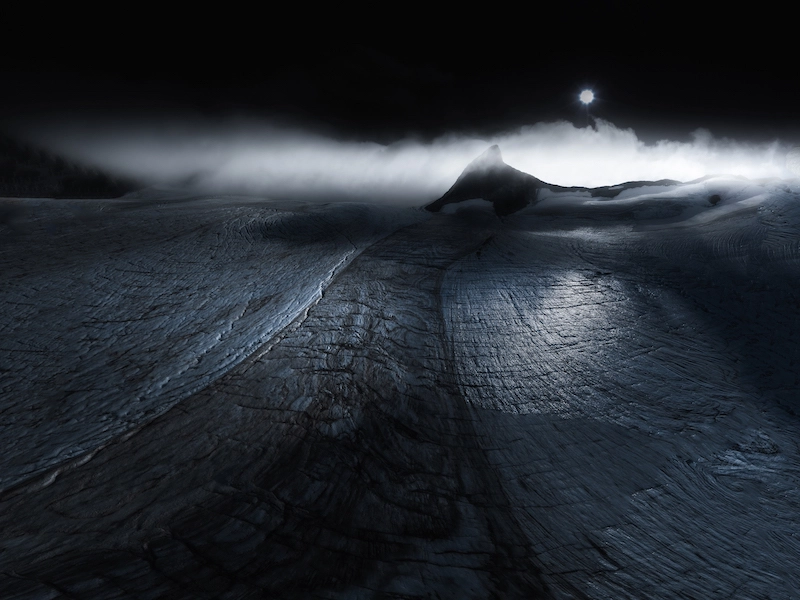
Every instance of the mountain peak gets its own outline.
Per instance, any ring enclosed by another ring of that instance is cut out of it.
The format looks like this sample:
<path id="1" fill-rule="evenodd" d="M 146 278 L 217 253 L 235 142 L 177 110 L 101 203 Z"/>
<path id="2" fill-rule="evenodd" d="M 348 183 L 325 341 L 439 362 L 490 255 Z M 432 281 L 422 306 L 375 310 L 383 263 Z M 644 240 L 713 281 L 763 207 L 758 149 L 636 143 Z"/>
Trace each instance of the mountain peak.
<path id="1" fill-rule="evenodd" d="M 495 169 L 499 167 L 505 166 L 499 146 L 496 144 L 490 147 L 468 164 L 463 173 L 466 173 L 475 170 L 482 170 Z"/>
<path id="2" fill-rule="evenodd" d="M 536 201 L 539 187 L 546 185 L 534 177 L 511 167 L 504 162 L 498 145 L 493 145 L 468 164 L 451 188 L 440 198 L 425 207 L 428 211 L 437 212 L 445 205 L 480 198 L 492 203 L 497 215 L 502 216 L 515 212 Z"/>

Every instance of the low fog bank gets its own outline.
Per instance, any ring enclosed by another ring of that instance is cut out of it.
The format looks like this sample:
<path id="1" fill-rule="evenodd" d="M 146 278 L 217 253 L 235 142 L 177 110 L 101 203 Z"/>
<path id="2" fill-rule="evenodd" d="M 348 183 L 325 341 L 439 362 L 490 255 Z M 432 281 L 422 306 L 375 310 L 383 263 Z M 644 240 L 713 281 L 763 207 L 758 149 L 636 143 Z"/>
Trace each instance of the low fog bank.
<path id="1" fill-rule="evenodd" d="M 755 143 L 717 137 L 704 128 L 694 131 L 688 141 L 663 140 L 650 144 L 641 141 L 636 132 L 597 118 L 590 127 L 579 127 L 565 121 L 539 123 L 486 138 L 454 134 L 427 141 L 404 139 L 391 144 L 339 140 L 319 133 L 246 118 L 235 118 L 214 122 L 186 119 L 103 119 L 94 118 L 36 124 L 15 132 L 30 142 L 114 174 L 154 184 L 176 185 L 209 192 L 258 194 L 281 198 L 345 198 L 417 204 L 437 198 L 450 187 L 466 165 L 490 145 L 498 143 L 508 164 L 548 182 L 561 185 L 594 187 L 638 180 L 673 179 L 687 181 L 710 174 L 729 174 L 750 178 L 793 177 L 786 160 L 792 144 L 779 140 Z"/>

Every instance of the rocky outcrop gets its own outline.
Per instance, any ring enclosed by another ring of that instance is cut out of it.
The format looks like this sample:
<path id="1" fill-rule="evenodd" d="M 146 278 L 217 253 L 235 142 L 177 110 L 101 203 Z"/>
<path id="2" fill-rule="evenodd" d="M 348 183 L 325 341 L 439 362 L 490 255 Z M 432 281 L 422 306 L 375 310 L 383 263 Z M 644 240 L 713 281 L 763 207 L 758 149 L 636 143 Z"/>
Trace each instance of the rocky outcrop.
<path id="1" fill-rule="evenodd" d="M 440 198 L 425 207 L 429 211 L 438 213 L 445 205 L 480 198 L 491 202 L 497 215 L 502 216 L 513 213 L 536 201 L 539 189 L 548 186 L 540 180 L 508 165 L 503 161 L 499 146 L 493 145 L 468 165 L 450 189 Z"/>

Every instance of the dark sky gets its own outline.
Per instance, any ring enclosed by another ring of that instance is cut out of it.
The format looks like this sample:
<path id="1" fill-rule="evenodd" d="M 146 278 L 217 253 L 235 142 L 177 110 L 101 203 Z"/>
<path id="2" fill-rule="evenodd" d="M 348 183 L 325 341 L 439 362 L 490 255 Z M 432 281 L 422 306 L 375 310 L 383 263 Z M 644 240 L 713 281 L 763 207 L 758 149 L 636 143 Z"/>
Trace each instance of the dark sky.
<path id="1" fill-rule="evenodd" d="M 590 114 L 636 130 L 643 139 L 665 136 L 678 140 L 697 127 L 708 127 L 715 134 L 747 139 L 798 138 L 800 97 L 794 18 L 768 5 L 751 5 L 747 12 L 730 7 L 713 13 L 699 4 L 660 4 L 656 8 L 624 3 L 565 3 L 546 11 L 532 3 L 528 14 L 487 3 L 471 8 L 452 8 L 444 20 L 432 21 L 431 12 L 404 5 L 386 5 L 360 15 L 311 13 L 304 5 L 289 13 L 252 13 L 219 5 L 207 13 L 172 16 L 141 7 L 106 15 L 48 13 L 44 19 L 31 7 L 8 20 L 16 35 L 3 37 L 2 93 L 0 108 L 6 121 L 38 114 L 108 113 L 122 119 L 131 114 L 187 114 L 213 118 L 233 114 L 249 114 L 314 128 L 345 137 L 386 142 L 409 134 L 426 139 L 454 131 L 488 133 L 545 120 L 565 119 L 578 123 L 587 118 L 576 94 L 590 86 L 598 96 Z"/>

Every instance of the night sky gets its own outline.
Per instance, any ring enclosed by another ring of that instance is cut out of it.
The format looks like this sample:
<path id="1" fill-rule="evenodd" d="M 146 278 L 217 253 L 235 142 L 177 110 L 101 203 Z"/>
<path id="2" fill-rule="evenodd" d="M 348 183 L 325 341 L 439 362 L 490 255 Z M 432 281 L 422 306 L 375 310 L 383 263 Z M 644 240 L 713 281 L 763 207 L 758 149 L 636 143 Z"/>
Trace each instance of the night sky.
<path id="1" fill-rule="evenodd" d="M 69 159 L 147 184 L 191 182 L 202 190 L 293 197 L 407 198 L 409 202 L 424 202 L 439 195 L 469 161 L 491 144 L 500 144 L 506 163 L 553 183 L 591 187 L 633 180 L 670 178 L 685 181 L 716 173 L 758 178 L 797 176 L 788 166 L 788 154 L 800 141 L 800 81 L 796 75 L 795 24 L 791 16 L 763 3 L 746 11 L 730 8 L 711 10 L 697 3 L 644 4 L 576 2 L 531 6 L 525 11 L 489 3 L 437 10 L 396 4 L 349 12 L 333 4 L 322 12 L 301 4 L 246 9 L 229 5 L 178 13 L 141 5 L 105 15 L 76 13 L 68 7 L 45 13 L 30 4 L 8 9 L 17 36 L 2 37 L 0 131 Z M 597 98 L 587 109 L 577 97 L 587 87 Z"/>
<path id="2" fill-rule="evenodd" d="M 311 15 L 300 6 L 294 12 L 258 15 L 216 7 L 211 13 L 171 16 L 142 9 L 116 15 L 99 15 L 49 14 L 46 23 L 25 27 L 34 17 L 32 8 L 19 8 L 17 36 L 3 38 L 3 91 L 0 107 L 6 122 L 30 114 L 70 114 L 77 111 L 117 114 L 181 113 L 214 117 L 235 113 L 265 116 L 351 138 L 387 142 L 406 135 L 428 138 L 455 131 L 485 133 L 541 121 L 564 119 L 580 124 L 585 115 L 576 94 L 590 86 L 598 98 L 590 113 L 622 127 L 633 127 L 644 140 L 668 135 L 677 140 L 699 126 L 719 135 L 759 139 L 797 136 L 796 107 L 800 106 L 793 18 L 761 3 L 744 11 L 730 7 L 712 13 L 698 4 L 660 4 L 657 8 L 617 3 L 568 3 L 559 8 L 521 14 L 506 6 L 451 9 L 445 20 L 403 5 L 386 5 L 387 11 L 356 16 L 335 13 Z"/>

